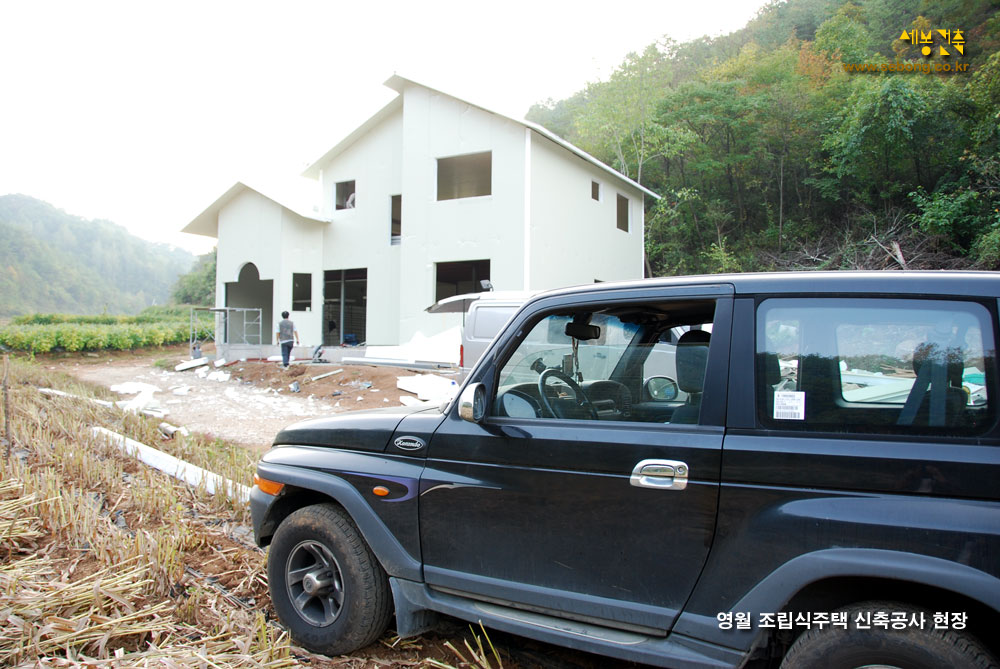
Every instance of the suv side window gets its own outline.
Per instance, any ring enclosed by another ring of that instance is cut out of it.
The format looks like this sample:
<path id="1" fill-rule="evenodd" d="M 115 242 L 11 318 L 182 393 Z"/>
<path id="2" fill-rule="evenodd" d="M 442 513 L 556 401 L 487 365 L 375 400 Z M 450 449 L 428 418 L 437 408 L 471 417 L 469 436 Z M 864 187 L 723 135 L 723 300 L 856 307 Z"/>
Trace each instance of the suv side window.
<path id="1" fill-rule="evenodd" d="M 576 310 L 549 314 L 534 323 L 499 372 L 498 392 L 490 413 L 497 417 L 630 421 L 698 424 L 715 304 L 710 299 L 677 303 L 587 307 L 587 311 Z"/>
<path id="2" fill-rule="evenodd" d="M 763 300 L 757 310 L 757 411 L 763 426 L 780 429 L 812 429 L 841 432 L 971 435 L 984 433 L 994 422 L 996 399 L 993 393 L 995 372 L 994 335 L 989 311 L 979 303 L 961 301 L 902 299 L 781 298 Z"/>

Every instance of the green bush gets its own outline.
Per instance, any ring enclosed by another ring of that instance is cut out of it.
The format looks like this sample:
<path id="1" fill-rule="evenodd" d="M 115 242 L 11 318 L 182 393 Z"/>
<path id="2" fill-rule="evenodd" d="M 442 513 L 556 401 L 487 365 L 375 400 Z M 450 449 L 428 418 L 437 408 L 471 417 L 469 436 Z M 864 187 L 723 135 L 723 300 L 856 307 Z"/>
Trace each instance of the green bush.
<path id="1" fill-rule="evenodd" d="M 165 313 L 178 313 L 184 309 L 186 317 L 171 316 L 158 319 L 151 314 L 134 317 L 108 316 L 71 316 L 56 314 L 36 314 L 15 319 L 12 324 L 0 328 L 0 344 L 10 349 L 39 353 L 47 352 L 57 348 L 68 351 L 95 350 L 111 349 L 116 350 L 132 350 L 144 347 L 187 342 L 190 336 L 189 310 L 178 307 L 163 308 Z M 208 312 L 200 312 L 207 313 L 208 318 L 199 315 L 196 321 L 196 336 L 203 340 L 214 335 L 214 316 Z"/>
<path id="2" fill-rule="evenodd" d="M 83 346 L 84 350 L 101 350 L 107 348 L 108 343 L 108 328 L 95 325 L 92 325 L 83 327 Z"/>
<path id="3" fill-rule="evenodd" d="M 60 326 L 57 331 L 57 345 L 67 351 L 80 351 L 84 346 L 84 326 L 76 324 L 66 324 Z"/>

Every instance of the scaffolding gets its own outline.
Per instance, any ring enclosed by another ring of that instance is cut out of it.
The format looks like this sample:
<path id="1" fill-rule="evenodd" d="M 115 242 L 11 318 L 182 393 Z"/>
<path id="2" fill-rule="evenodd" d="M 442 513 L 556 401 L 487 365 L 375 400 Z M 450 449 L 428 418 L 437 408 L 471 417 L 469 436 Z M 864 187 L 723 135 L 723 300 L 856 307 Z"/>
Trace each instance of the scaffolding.
<path id="1" fill-rule="evenodd" d="M 226 355 L 224 350 L 231 346 L 262 349 L 263 337 L 262 308 L 208 307 L 191 307 L 189 345 L 193 356 L 196 348 L 200 351 L 201 343 L 211 340 L 216 344 L 217 354 Z M 215 330 L 203 339 L 199 338 L 197 311 L 213 312 L 215 317 Z"/>

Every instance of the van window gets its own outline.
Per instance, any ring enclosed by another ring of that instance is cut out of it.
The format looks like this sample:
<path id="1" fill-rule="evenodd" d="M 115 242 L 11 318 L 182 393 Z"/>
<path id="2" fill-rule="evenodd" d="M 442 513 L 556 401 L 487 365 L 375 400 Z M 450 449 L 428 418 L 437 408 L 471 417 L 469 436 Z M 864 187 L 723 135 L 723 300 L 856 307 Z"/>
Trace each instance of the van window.
<path id="1" fill-rule="evenodd" d="M 980 434 L 992 425 L 995 412 L 995 363 L 994 338 L 989 311 L 979 303 L 941 300 L 805 298 L 764 300 L 757 314 L 757 409 L 763 425 L 783 429 L 817 429 L 842 432 L 875 432 L 909 434 Z"/>
<path id="2" fill-rule="evenodd" d="M 471 335 L 472 338 L 492 340 L 519 307 L 507 305 L 480 305 L 475 307 L 475 318 Z"/>

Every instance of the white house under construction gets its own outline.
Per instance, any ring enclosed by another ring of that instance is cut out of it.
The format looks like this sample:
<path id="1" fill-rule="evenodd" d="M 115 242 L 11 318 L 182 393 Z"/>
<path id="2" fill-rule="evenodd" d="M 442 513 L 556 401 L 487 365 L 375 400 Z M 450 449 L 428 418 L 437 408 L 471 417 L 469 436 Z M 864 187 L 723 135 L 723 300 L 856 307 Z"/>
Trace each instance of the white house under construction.
<path id="1" fill-rule="evenodd" d="M 400 94 L 310 166 L 303 175 L 316 180 L 316 204 L 298 208 L 239 181 L 186 226 L 183 231 L 218 238 L 217 306 L 261 309 L 260 343 L 270 345 L 281 310 L 289 310 L 305 345 L 351 343 L 394 345 L 410 340 L 417 332 L 432 335 L 460 322 L 460 316 L 425 313 L 425 307 L 444 297 L 479 290 L 479 280 L 488 279 L 500 290 L 538 290 L 599 281 L 642 278 L 644 197 L 656 195 L 538 125 L 504 116 L 395 75 L 385 83 Z"/>

